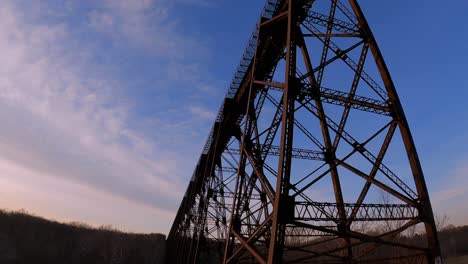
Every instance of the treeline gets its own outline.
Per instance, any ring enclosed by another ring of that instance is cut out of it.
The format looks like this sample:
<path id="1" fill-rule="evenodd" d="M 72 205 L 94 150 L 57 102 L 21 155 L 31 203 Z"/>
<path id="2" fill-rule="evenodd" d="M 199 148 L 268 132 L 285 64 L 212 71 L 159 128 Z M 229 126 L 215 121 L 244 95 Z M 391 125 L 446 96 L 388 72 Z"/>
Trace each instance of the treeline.
<path id="1" fill-rule="evenodd" d="M 152 264 L 165 263 L 165 236 L 161 234 L 143 234 L 125 233 L 109 227 L 94 228 L 85 224 L 77 223 L 65 224 L 30 215 L 25 212 L 9 212 L 0 210 L 0 264 L 80 264 L 84 263 L 115 264 Z M 439 230 L 439 238 L 444 259 L 468 255 L 468 226 L 461 226 L 457 227 L 450 225 Z M 216 251 L 224 249 L 223 245 L 208 243 L 205 250 L 208 255 L 202 254 L 203 263 L 216 263 L 220 256 L 215 255 Z M 424 235 L 414 232 L 414 234 L 393 238 L 409 244 L 418 245 L 424 243 L 425 239 Z M 374 257 L 383 256 L 392 253 L 388 248 L 383 247 L 373 253 Z M 294 259 L 299 256 L 289 256 Z M 327 247 L 326 243 L 321 246 Z"/>
<path id="2" fill-rule="evenodd" d="M 164 263 L 165 251 L 165 236 L 161 234 L 138 234 L 121 232 L 109 227 L 93 228 L 84 224 L 77 223 L 65 224 L 30 215 L 24 212 L 9 212 L 0 210 L 0 264 L 28 264 L 32 263 L 39 264 L 81 264 L 85 263 L 114 264 L 151 264 Z"/>
<path id="3" fill-rule="evenodd" d="M 468 226 L 462 226 L 456 227 L 452 225 L 448 226 L 439 232 L 439 238 L 441 246 L 442 255 L 447 258 L 452 257 L 457 257 L 461 256 L 468 255 Z"/>
<path id="4" fill-rule="evenodd" d="M 450 259 L 455 257 L 466 256 L 468 255 L 468 226 L 460 226 L 448 225 L 441 229 L 438 233 L 439 241 L 441 249 L 442 257 L 445 259 Z M 407 236 L 396 238 L 404 240 L 408 244 L 424 246 L 426 239 L 425 234 L 415 234 L 411 236 Z"/>
<path id="5" fill-rule="evenodd" d="M 457 226 L 449 225 L 442 228 L 438 233 L 443 258 L 446 264 L 468 264 L 468 226 Z M 362 263 L 379 263 L 383 264 L 392 263 L 406 264 L 413 263 L 421 263 L 423 256 L 415 254 L 414 250 L 388 245 L 382 245 L 368 252 L 369 244 L 362 245 L 358 245 L 353 248 L 353 254 L 359 255 L 367 251 L 366 256 L 361 259 Z M 291 238 L 286 241 L 287 246 L 301 247 L 301 250 L 289 250 L 284 252 L 284 259 L 290 263 L 301 263 L 301 260 L 311 256 L 311 252 L 327 252 L 342 246 L 342 241 L 338 240 L 332 240 L 328 237 L 313 238 L 307 237 L 296 237 Z M 217 241 L 205 239 L 201 244 L 199 250 L 200 252 L 199 263 L 220 263 L 223 256 L 224 246 L 224 241 Z M 419 247 L 427 247 L 427 238 L 425 234 L 414 229 L 410 232 L 391 238 L 391 241 Z M 380 227 L 361 232 L 376 236 L 388 232 L 384 227 Z M 336 263 L 336 258 L 325 255 L 314 259 L 317 263 Z M 261 256 L 266 256 L 268 249 L 263 242 L 255 245 Z M 255 262 L 253 258 L 248 256 L 246 252 L 239 262 L 246 263 Z M 181 257 L 179 252 L 168 250 L 168 259 Z M 360 240 L 352 239 L 351 242 L 356 245 Z M 411 256 L 404 259 L 399 259 L 400 256 Z M 236 244 L 233 251 L 235 251 L 240 247 Z M 187 247 L 190 245 L 190 241 L 186 243 Z M 390 259 L 385 262 L 381 259 Z M 186 247 L 185 252 L 190 251 Z"/>

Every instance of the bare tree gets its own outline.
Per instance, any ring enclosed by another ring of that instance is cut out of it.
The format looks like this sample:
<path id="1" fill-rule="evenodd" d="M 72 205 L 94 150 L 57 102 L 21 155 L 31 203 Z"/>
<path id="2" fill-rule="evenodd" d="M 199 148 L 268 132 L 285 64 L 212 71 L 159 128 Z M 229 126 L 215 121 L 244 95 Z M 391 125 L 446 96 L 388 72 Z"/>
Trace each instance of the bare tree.
<path id="1" fill-rule="evenodd" d="M 392 231 L 400 227 L 404 224 L 402 221 L 389 220 L 385 220 L 383 225 L 382 228 L 382 232 L 384 233 Z M 381 203 L 386 204 L 391 204 L 392 202 L 392 196 L 387 192 L 383 190 L 379 190 L 380 199 Z"/>
<path id="2" fill-rule="evenodd" d="M 449 225 L 449 221 L 450 219 L 448 215 L 446 214 L 435 214 L 435 222 L 437 231 L 439 232 L 443 230 Z"/>

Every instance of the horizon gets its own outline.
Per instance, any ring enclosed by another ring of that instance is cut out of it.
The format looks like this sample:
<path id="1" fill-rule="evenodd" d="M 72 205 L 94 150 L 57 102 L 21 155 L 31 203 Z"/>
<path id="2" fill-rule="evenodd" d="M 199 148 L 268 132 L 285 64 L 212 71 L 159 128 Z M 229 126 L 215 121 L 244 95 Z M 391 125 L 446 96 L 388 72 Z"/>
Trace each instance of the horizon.
<path id="1" fill-rule="evenodd" d="M 0 134 L 1 154 L 0 159 L 1 207 L 10 210 L 22 209 L 45 218 L 68 222 L 82 222 L 94 226 L 111 225 L 119 229 L 139 233 L 168 233 L 178 207 L 230 81 L 263 5 L 263 1 L 202 1 L 184 0 L 90 1 L 44 1 L 40 3 L 8 0 L 0 2 L 0 48 L 5 54 L 6 62 L 0 66 L 0 112 L 5 122 Z M 435 214 L 449 215 L 452 225 L 468 225 L 468 207 L 462 202 L 468 198 L 468 136 L 463 97 L 468 96 L 468 82 L 462 75 L 468 70 L 468 63 L 460 59 L 458 51 L 463 50 L 464 40 L 468 40 L 468 32 L 450 32 L 446 30 L 462 22 L 464 2 L 441 9 L 438 1 L 427 1 L 424 6 L 413 3 L 360 0 L 361 4 L 395 82 L 420 156 Z"/>

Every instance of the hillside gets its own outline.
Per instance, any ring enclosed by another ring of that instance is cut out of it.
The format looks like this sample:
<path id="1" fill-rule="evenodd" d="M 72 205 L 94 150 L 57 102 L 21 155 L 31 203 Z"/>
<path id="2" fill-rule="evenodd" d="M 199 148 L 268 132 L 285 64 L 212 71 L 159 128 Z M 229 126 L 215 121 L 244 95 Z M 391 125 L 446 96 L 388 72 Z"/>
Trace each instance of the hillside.
<path id="1" fill-rule="evenodd" d="M 84 263 L 115 264 L 153 264 L 164 263 L 165 257 L 165 236 L 161 234 L 144 234 L 126 233 L 107 227 L 93 228 L 84 224 L 75 223 L 65 224 L 35 216 L 22 212 L 9 212 L 0 210 L 0 264 L 28 264 L 32 263 L 39 264 L 80 264 Z M 468 263 L 468 226 L 447 226 L 439 234 L 443 254 L 447 264 L 455 264 Z M 411 238 L 405 238 L 417 244 L 420 239 L 421 234 L 416 234 Z"/>
<path id="2" fill-rule="evenodd" d="M 145 264 L 164 263 L 165 236 L 161 234 L 140 234 L 126 233 L 108 228 L 94 228 L 81 224 L 65 224 L 48 220 L 21 212 L 8 212 L 0 210 L 0 264 L 65 264 L 99 263 L 106 264 Z"/>

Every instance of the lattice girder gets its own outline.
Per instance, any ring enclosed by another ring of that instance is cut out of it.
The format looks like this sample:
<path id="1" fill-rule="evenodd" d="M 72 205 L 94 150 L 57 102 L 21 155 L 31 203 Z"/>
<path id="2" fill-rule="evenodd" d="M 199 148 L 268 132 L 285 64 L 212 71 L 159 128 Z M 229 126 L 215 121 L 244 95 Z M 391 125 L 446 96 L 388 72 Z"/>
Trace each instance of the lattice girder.
<path id="1" fill-rule="evenodd" d="M 337 0 L 268 0 L 235 74 L 229 90 L 214 124 L 168 237 L 168 255 L 171 263 L 379 263 L 439 263 L 440 252 L 430 200 L 415 147 L 397 92 L 374 37 L 356 0 L 351 0 L 347 3 Z M 425 241 L 416 244 L 406 239 L 407 231 L 419 227 L 425 234 Z"/>

